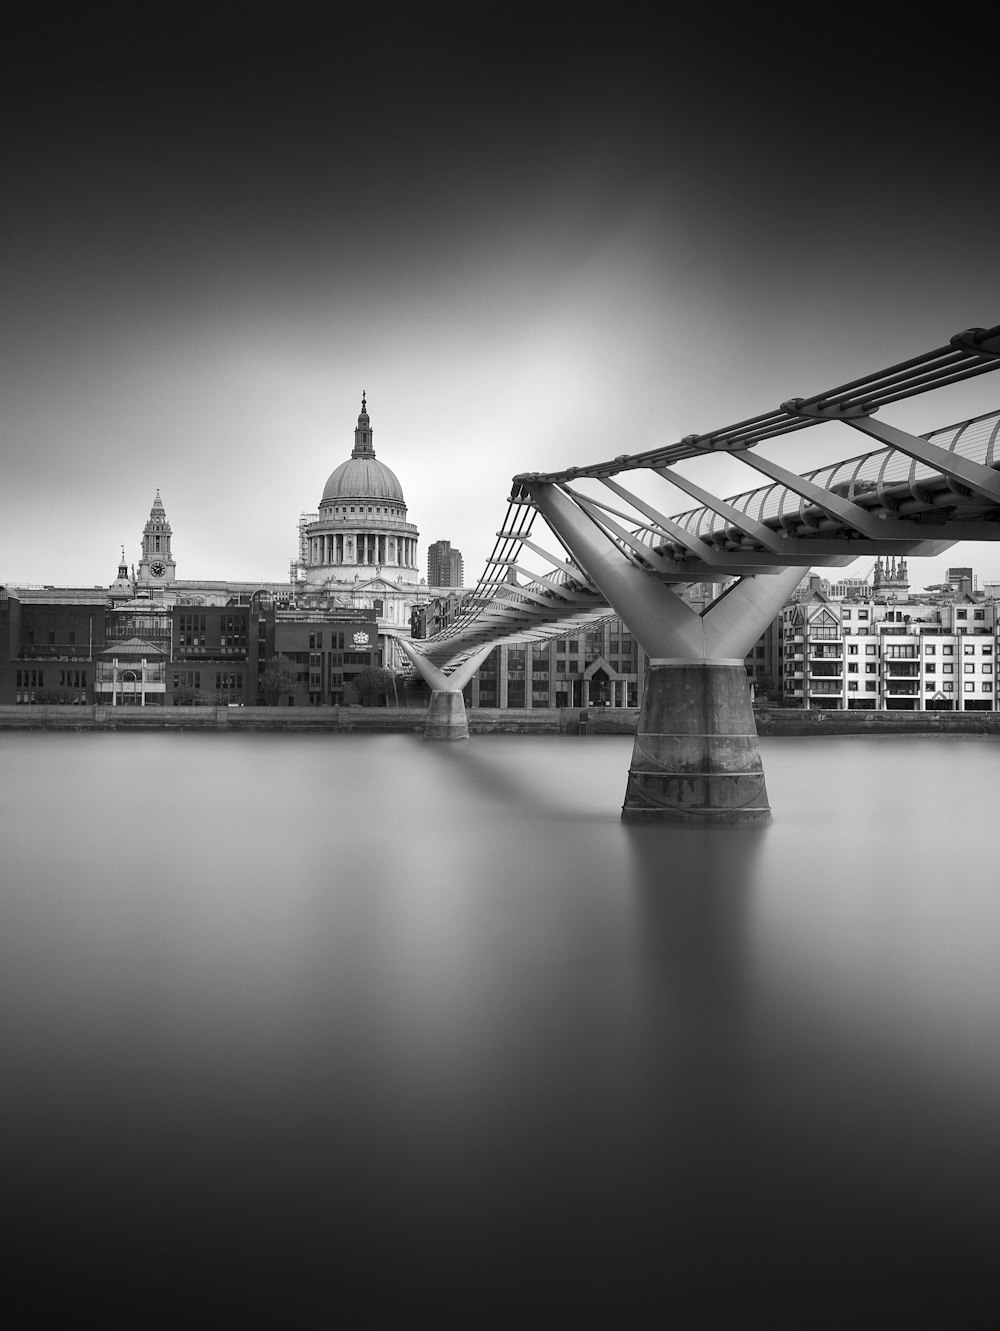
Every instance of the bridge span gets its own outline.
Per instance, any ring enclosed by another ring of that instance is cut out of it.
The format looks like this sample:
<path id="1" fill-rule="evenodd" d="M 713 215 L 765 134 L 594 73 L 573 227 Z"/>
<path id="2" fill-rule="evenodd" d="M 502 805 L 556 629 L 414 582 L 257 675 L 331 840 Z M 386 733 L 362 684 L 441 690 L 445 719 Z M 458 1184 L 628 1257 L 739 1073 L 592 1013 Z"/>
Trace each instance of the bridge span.
<path id="1" fill-rule="evenodd" d="M 430 740 L 468 737 L 461 690 L 490 650 L 502 640 L 530 641 L 559 635 L 613 612 L 621 617 L 651 660 L 621 816 L 628 821 L 764 825 L 771 817 L 743 659 L 811 565 L 844 566 L 865 555 L 936 555 L 959 541 L 1000 539 L 1000 409 L 917 437 L 874 416 L 886 405 L 1000 368 L 1000 326 L 958 333 L 945 346 L 808 398 L 791 398 L 771 412 L 657 449 L 553 473 L 529 473 L 515 476 L 506 516 L 481 579 L 450 628 L 424 641 L 399 640 L 408 657 L 433 690 L 425 733 Z M 800 474 L 755 451 L 769 440 L 835 421 L 879 442 L 880 448 Z M 719 452 L 730 456 L 767 482 L 729 498 L 719 498 L 680 470 L 678 464 Z M 699 614 L 674 590 L 679 584 L 733 578 L 721 596 Z M 664 484 L 698 506 L 668 515 Z"/>

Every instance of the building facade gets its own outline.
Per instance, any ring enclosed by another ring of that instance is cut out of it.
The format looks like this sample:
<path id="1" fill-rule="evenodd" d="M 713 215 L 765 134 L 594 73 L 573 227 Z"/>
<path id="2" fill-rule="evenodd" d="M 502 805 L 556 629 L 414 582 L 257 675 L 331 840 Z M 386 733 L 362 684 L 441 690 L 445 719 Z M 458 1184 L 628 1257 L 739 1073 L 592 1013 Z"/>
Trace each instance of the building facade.
<path id="1" fill-rule="evenodd" d="M 866 593 L 837 601 L 814 588 L 782 612 L 782 691 L 785 704 L 811 709 L 995 711 L 996 707 L 997 604 L 965 593 L 952 600 L 877 594 L 874 585 Z"/>

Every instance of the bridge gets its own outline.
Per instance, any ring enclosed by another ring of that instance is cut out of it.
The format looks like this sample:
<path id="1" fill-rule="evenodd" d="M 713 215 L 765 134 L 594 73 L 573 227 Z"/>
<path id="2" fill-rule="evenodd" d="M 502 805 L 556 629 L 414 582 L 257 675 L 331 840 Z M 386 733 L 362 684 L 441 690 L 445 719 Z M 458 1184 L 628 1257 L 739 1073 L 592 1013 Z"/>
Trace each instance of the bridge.
<path id="1" fill-rule="evenodd" d="M 771 816 L 743 659 L 811 565 L 843 566 L 867 555 L 937 555 L 959 541 L 1000 539 L 1000 409 L 917 437 L 875 417 L 884 406 L 1000 369 L 1000 325 L 963 331 L 933 351 L 807 398 L 791 398 L 770 412 L 656 449 L 553 473 L 516 475 L 506 516 L 483 574 L 452 626 L 425 641 L 399 643 L 432 692 L 425 730 L 426 739 L 468 738 L 462 689 L 494 646 L 503 640 L 530 641 L 561 635 L 612 612 L 620 616 L 650 659 L 622 813 L 625 821 L 764 825 Z M 880 443 L 874 450 L 800 475 L 755 451 L 765 441 L 836 421 Z M 725 500 L 692 481 L 677 464 L 723 452 L 766 481 Z M 674 589 L 693 581 L 733 579 L 721 596 L 699 614 Z M 666 482 L 697 506 L 668 516 L 661 494 Z"/>

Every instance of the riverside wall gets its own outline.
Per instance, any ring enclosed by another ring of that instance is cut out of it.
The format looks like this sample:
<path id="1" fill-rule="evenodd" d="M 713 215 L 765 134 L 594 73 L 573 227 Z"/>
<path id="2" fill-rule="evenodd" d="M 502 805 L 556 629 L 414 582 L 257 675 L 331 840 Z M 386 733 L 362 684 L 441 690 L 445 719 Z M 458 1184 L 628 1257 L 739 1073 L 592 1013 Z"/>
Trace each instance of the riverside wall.
<path id="1" fill-rule="evenodd" d="M 160 730 L 319 732 L 424 732 L 426 708 L 311 707 L 307 708 L 247 707 L 179 707 L 115 708 L 104 706 L 0 705 L 0 731 L 33 729 L 67 731 Z M 758 734 L 762 737 L 934 734 L 1000 736 L 1000 712 L 810 711 L 762 707 L 754 712 Z M 541 733 L 595 735 L 636 733 L 639 709 L 501 709 L 468 708 L 469 733 L 537 734 Z"/>
<path id="2" fill-rule="evenodd" d="M 19 706 L 0 706 L 0 730 L 158 730 L 322 732 L 424 732 L 426 707 L 399 708 L 337 707 L 128 707 L 47 705 Z M 543 733 L 564 734 L 635 733 L 639 709 L 493 709 L 467 709 L 470 733 Z"/>

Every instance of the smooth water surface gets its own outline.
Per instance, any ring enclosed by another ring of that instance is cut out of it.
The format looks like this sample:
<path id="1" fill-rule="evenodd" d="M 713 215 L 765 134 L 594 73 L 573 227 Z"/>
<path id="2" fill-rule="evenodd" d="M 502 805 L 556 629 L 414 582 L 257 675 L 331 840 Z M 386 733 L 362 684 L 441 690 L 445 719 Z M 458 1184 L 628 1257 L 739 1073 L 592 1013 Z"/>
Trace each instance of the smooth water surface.
<path id="1" fill-rule="evenodd" d="M 0 736 L 0 957 L 5 1208 L 19 1262 L 43 1261 L 34 1294 L 140 1326 L 180 1301 L 188 1324 L 214 1325 L 227 1310 L 267 1325 L 325 1325 L 350 1308 L 348 1325 L 558 1326 L 723 1325 L 758 1314 L 800 1325 L 878 1325 L 910 1308 L 957 1310 L 991 1275 L 1000 1167 L 998 743 L 942 738 L 762 741 L 774 822 L 768 830 L 637 829 L 618 822 L 632 740 L 618 737 L 477 737 L 467 744 L 434 746 L 412 735 L 7 734 Z"/>

